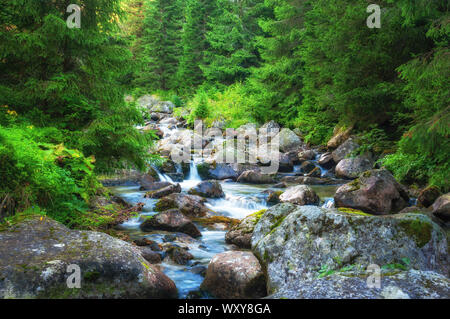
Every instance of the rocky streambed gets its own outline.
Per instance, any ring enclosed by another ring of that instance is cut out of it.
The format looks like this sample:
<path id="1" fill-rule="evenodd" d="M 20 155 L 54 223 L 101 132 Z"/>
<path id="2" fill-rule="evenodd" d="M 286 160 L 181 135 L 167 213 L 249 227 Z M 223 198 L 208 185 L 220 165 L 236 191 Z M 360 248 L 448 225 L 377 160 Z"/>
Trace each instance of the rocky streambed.
<path id="1" fill-rule="evenodd" d="M 0 297 L 30 297 L 154 298 L 450 298 L 450 289 L 447 235 L 450 207 L 449 194 L 440 194 L 431 188 L 413 191 L 398 183 L 389 172 L 377 166 L 375 157 L 371 154 L 355 155 L 359 147 L 357 138 L 351 135 L 351 129 L 337 129 L 326 147 L 312 147 L 304 143 L 299 132 L 294 132 L 271 121 L 263 126 L 267 131 L 276 130 L 280 142 L 279 169 L 276 174 L 264 174 L 265 163 L 259 160 L 255 163 L 222 163 L 217 159 L 225 153 L 237 153 L 226 144 L 227 135 L 207 134 L 200 136 L 202 148 L 209 150 L 208 155 L 193 152 L 190 163 L 176 164 L 170 155 L 190 147 L 197 134 L 187 128 L 184 118 L 173 116 L 174 105 L 146 95 L 138 100 L 147 119 L 146 125 L 141 130 L 153 130 L 161 138 L 152 150 L 167 159 L 163 164 L 149 168 L 149 173 L 130 172 L 102 181 L 112 192 L 140 213 L 116 227 L 128 236 L 128 243 L 100 233 L 71 231 L 52 221 L 33 220 L 20 225 L 17 229 L 0 233 L 0 255 L 8 257 L 0 259 Z M 62 288 L 61 284 L 67 277 L 66 266 L 80 263 L 85 271 L 82 280 L 82 289 L 76 292 Z M 246 125 L 234 131 L 243 132 L 254 126 Z M 223 123 L 213 123 L 213 128 L 223 128 Z M 8 247 L 16 247 L 10 254 Z"/>

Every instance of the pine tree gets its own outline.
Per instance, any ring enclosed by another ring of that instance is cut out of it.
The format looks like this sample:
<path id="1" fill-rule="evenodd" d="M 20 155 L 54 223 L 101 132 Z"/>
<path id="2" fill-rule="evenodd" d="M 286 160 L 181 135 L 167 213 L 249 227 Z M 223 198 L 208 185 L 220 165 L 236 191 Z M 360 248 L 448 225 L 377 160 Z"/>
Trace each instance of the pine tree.
<path id="1" fill-rule="evenodd" d="M 210 30 L 206 35 L 209 47 L 205 54 L 205 65 L 201 67 L 206 79 L 210 83 L 218 83 L 228 85 L 245 80 L 250 73 L 250 67 L 257 65 L 259 61 L 256 46 L 255 36 L 260 35 L 262 32 L 257 23 L 257 19 L 253 15 L 260 12 L 261 4 L 264 2 L 260 0 L 243 0 L 232 2 L 228 0 L 217 0 L 217 8 L 215 13 L 209 24 Z"/>
<path id="2" fill-rule="evenodd" d="M 138 58 L 142 66 L 137 82 L 140 85 L 155 90 L 159 89 L 166 90 L 174 88 L 177 85 L 175 77 L 178 68 L 180 51 L 180 35 L 181 27 L 182 7 L 181 0 L 147 0 L 143 3 L 145 12 L 143 24 L 143 35 L 138 44 L 142 49 Z"/>
<path id="3" fill-rule="evenodd" d="M 185 0 L 185 18 L 183 26 L 182 39 L 182 56 L 180 59 L 180 65 L 178 71 L 178 76 L 179 86 L 185 90 L 190 91 L 202 83 L 204 78 L 201 67 L 205 63 L 204 58 L 204 52 L 209 48 L 206 35 L 210 29 L 209 22 L 216 8 L 216 0 Z"/>
<path id="4" fill-rule="evenodd" d="M 297 109 L 302 99 L 300 92 L 302 85 L 302 63 L 297 53 L 300 43 L 300 34 L 303 24 L 302 17 L 306 9 L 303 1 L 283 1 L 269 0 L 265 2 L 273 12 L 273 17 L 260 20 L 260 25 L 267 36 L 257 38 L 260 54 L 264 64 L 259 68 L 255 68 L 248 82 L 250 91 L 255 101 L 252 112 L 254 117 L 261 122 L 275 120 L 283 124 L 290 124 L 297 114 Z"/>

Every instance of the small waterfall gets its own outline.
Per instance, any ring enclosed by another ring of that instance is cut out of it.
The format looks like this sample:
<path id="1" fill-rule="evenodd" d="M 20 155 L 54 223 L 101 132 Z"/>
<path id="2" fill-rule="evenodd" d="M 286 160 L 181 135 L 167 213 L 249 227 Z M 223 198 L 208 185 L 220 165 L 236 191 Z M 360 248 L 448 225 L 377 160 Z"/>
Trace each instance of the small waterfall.
<path id="1" fill-rule="evenodd" d="M 192 181 L 196 181 L 200 182 L 201 180 L 201 179 L 198 172 L 197 165 L 194 159 L 192 159 L 190 165 L 190 172 L 187 180 Z"/>
<path id="2" fill-rule="evenodd" d="M 168 182 L 173 183 L 173 180 L 167 175 L 160 172 L 157 168 L 158 167 L 152 166 L 153 168 L 156 172 L 160 180 L 160 181 L 164 182 Z"/>

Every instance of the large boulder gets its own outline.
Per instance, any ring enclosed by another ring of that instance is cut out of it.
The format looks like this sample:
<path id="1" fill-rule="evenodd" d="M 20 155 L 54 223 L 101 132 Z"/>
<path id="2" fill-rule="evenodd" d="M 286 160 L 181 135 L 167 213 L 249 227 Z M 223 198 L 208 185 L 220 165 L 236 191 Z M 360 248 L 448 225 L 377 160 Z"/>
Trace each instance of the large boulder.
<path id="1" fill-rule="evenodd" d="M 360 147 L 358 143 L 353 139 L 355 138 L 349 138 L 341 145 L 334 151 L 332 152 L 333 162 L 338 163 L 345 158 L 351 154 L 355 151 Z"/>
<path id="2" fill-rule="evenodd" d="M 447 193 L 447 194 L 440 196 L 435 202 L 432 206 L 432 211 L 435 216 L 446 222 L 450 221 L 450 193 Z"/>
<path id="3" fill-rule="evenodd" d="M 259 220 L 262 215 L 266 210 L 261 211 L 257 212 L 248 216 L 242 220 L 239 224 L 233 227 L 226 233 L 225 238 L 226 243 L 235 245 L 240 248 L 247 249 L 251 249 L 251 239 L 255 225 Z"/>
<path id="4" fill-rule="evenodd" d="M 187 234 L 195 238 L 201 236 L 201 233 L 192 221 L 184 216 L 179 210 L 175 209 L 171 209 L 159 213 L 153 216 L 147 217 L 145 221 L 140 225 L 142 231 L 148 232 L 156 230 L 160 230 L 172 232 L 179 232 Z"/>
<path id="5" fill-rule="evenodd" d="M 318 196 L 310 186 L 304 185 L 293 186 L 288 188 L 283 194 L 281 194 L 279 198 L 281 202 L 288 202 L 293 204 L 302 205 L 318 205 L 320 201 Z"/>
<path id="6" fill-rule="evenodd" d="M 294 132 L 287 128 L 284 128 L 280 131 L 279 136 L 279 148 L 281 152 L 287 152 L 299 147 L 302 145 L 302 142 L 298 135 L 297 136 Z"/>
<path id="7" fill-rule="evenodd" d="M 164 197 L 173 193 L 179 193 L 181 192 L 181 188 L 180 184 L 170 184 L 170 185 L 154 191 L 150 191 L 146 193 L 144 197 L 147 198 L 160 198 Z"/>
<path id="8" fill-rule="evenodd" d="M 162 198 L 156 203 L 155 210 L 160 212 L 162 211 L 176 208 L 182 213 L 189 218 L 202 217 L 206 216 L 210 210 L 203 204 L 207 201 L 203 198 L 195 195 L 190 195 L 179 193 L 174 193 Z"/>
<path id="9" fill-rule="evenodd" d="M 398 183 L 388 170 L 380 169 L 367 171 L 361 174 L 359 178 L 338 188 L 334 196 L 336 207 L 346 207 L 360 210 L 371 214 L 380 215 L 398 212 L 407 206 L 409 201 L 409 197 L 404 187 Z"/>
<path id="10" fill-rule="evenodd" d="M 241 183 L 260 184 L 270 184 L 275 182 L 273 176 L 268 174 L 264 174 L 260 172 L 252 170 L 247 170 L 242 173 L 237 180 L 237 182 Z"/>
<path id="11" fill-rule="evenodd" d="M 235 251 L 230 251 L 215 255 L 209 264 L 204 281 L 201 285 L 201 289 L 207 291 L 217 298 L 243 299 L 252 298 L 261 298 L 266 296 L 266 284 L 263 270 L 257 258 L 251 252 Z"/>
<path id="12" fill-rule="evenodd" d="M 194 187 L 189 190 L 188 193 L 192 195 L 197 195 L 202 197 L 211 198 L 221 198 L 225 197 L 225 195 L 219 182 L 214 180 L 209 180 L 207 181 L 203 181 L 198 184 Z"/>
<path id="13" fill-rule="evenodd" d="M 333 132 L 333 137 L 328 141 L 327 146 L 330 149 L 335 149 L 338 147 L 348 139 L 353 128 L 352 126 L 347 128 L 348 127 L 342 127 L 336 126 Z"/>
<path id="14" fill-rule="evenodd" d="M 0 298 L 152 298 L 176 298 L 178 294 L 174 282 L 154 266 L 148 263 L 142 256 L 139 248 L 128 243 L 100 232 L 70 230 L 61 224 L 46 217 L 35 217 L 15 225 L 4 231 L 0 232 L 0 279 Z M 73 283 L 71 275 L 75 275 L 74 270 L 78 266 L 80 270 L 81 288 L 77 289 L 68 288 L 67 282 Z"/>
<path id="15" fill-rule="evenodd" d="M 346 158 L 339 162 L 335 169 L 335 175 L 340 178 L 355 179 L 362 173 L 373 168 L 373 162 L 371 158 L 367 156 L 356 156 L 358 157 Z"/>
<path id="16" fill-rule="evenodd" d="M 303 286 L 313 287 L 322 285 L 323 281 L 316 281 L 322 278 L 333 280 L 335 274 L 344 274 L 351 277 L 368 278 L 368 265 L 378 265 L 383 276 L 387 276 L 411 269 L 434 272 L 444 276 L 448 275 L 449 268 L 446 236 L 443 230 L 428 217 L 420 214 L 400 214 L 388 216 L 374 216 L 351 210 L 341 211 L 310 206 L 297 206 L 285 203 L 273 207 L 267 210 L 255 227 L 252 238 L 252 250 L 267 271 L 269 294 L 290 291 L 293 295 L 304 294 L 313 297 L 320 297 L 320 293 L 316 295 L 299 290 Z M 329 295 L 343 298 L 364 297 L 368 286 L 349 286 L 348 290 L 342 290 L 342 285 L 327 285 L 330 290 Z"/>

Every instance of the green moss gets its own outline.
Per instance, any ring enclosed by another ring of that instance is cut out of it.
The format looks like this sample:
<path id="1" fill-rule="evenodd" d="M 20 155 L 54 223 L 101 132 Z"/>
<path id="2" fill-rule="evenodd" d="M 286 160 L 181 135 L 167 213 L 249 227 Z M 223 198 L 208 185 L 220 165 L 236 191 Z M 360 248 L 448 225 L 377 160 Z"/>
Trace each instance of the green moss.
<path id="1" fill-rule="evenodd" d="M 269 234 L 271 234 L 279 227 L 286 217 L 287 216 L 278 216 L 274 221 L 274 222 L 270 228 L 270 230 Z"/>
<path id="2" fill-rule="evenodd" d="M 429 221 L 421 220 L 419 217 L 414 219 L 405 219 L 400 221 L 399 225 L 406 234 L 414 239 L 418 247 L 422 248 L 424 246 L 431 240 L 432 236 L 433 225 Z"/>
<path id="3" fill-rule="evenodd" d="M 263 209 L 261 210 L 256 212 L 251 215 L 252 216 L 256 217 L 256 222 L 260 222 L 259 221 L 263 215 L 264 215 L 267 210 L 268 209 Z"/>
<path id="4" fill-rule="evenodd" d="M 339 211 L 345 213 L 354 214 L 364 216 L 373 216 L 371 215 L 363 212 L 363 211 L 355 209 L 343 207 L 338 208 Z"/>
<path id="5" fill-rule="evenodd" d="M 155 210 L 159 212 L 171 209 L 173 209 L 177 208 L 174 202 L 175 201 L 168 201 L 165 199 L 161 199 L 161 200 L 157 202 L 155 206 Z"/>
<path id="6" fill-rule="evenodd" d="M 100 272 L 99 272 L 95 270 L 91 271 L 84 272 L 83 279 L 88 282 L 93 282 L 97 281 L 100 276 Z"/>

